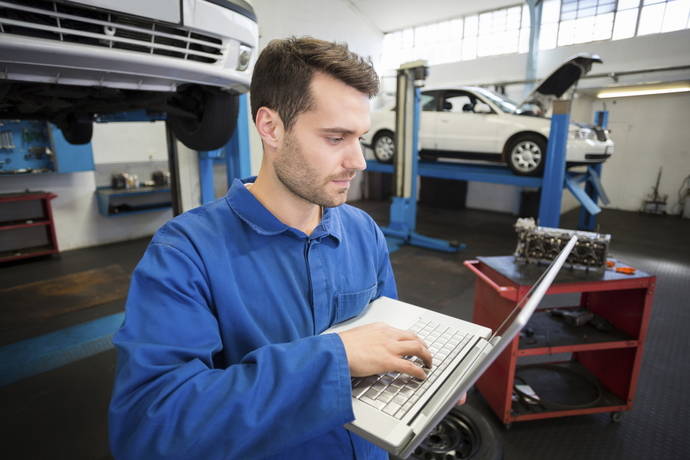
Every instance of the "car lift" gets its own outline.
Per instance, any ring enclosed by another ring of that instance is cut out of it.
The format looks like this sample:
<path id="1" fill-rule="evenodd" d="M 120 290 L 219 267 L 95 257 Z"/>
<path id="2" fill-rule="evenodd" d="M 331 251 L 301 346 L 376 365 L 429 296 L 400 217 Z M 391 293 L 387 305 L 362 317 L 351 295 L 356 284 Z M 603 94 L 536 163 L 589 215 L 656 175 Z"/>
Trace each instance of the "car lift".
<path id="1" fill-rule="evenodd" d="M 566 172 L 565 150 L 570 120 L 570 101 L 555 101 L 552 116 L 543 177 L 517 176 L 504 166 L 418 161 L 418 132 L 420 112 L 420 88 L 426 75 L 426 67 L 418 61 L 402 66 L 398 71 L 397 107 L 402 109 L 396 111 L 396 147 L 396 151 L 402 153 L 395 156 L 394 165 L 381 163 L 375 160 L 367 160 L 367 170 L 394 174 L 395 191 L 390 211 L 390 225 L 382 229 L 387 238 L 391 253 L 404 243 L 449 252 L 464 248 L 464 244 L 452 243 L 420 235 L 415 232 L 417 184 L 417 176 L 494 183 L 541 189 L 538 221 L 540 226 L 559 227 L 563 187 L 567 188 L 583 206 L 580 213 L 579 229 L 593 230 L 596 224 L 595 216 L 602 211 L 596 203 L 600 199 L 608 205 L 608 199 L 600 181 L 602 164 L 588 166 L 586 173 Z M 605 129 L 609 112 L 599 110 L 595 115 L 595 123 Z M 584 190 L 579 187 L 582 182 L 586 183 Z"/>
<path id="2" fill-rule="evenodd" d="M 456 252 L 465 245 L 420 235 L 416 230 L 418 158 L 421 89 L 428 73 L 425 61 L 417 61 L 401 65 L 397 73 L 397 89 L 395 142 L 397 153 L 394 160 L 394 194 L 390 210 L 390 221 L 388 226 L 381 228 L 387 240 L 390 253 L 396 250 L 404 243 L 447 252 Z"/>

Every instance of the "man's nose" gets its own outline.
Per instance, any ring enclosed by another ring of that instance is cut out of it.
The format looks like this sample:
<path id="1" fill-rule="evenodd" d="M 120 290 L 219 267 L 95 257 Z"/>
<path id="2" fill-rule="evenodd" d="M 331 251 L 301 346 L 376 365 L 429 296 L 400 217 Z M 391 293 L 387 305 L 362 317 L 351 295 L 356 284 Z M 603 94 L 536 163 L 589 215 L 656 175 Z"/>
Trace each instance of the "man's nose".
<path id="1" fill-rule="evenodd" d="M 367 165 L 364 157 L 363 150 L 361 143 L 358 139 L 353 144 L 349 150 L 344 162 L 343 166 L 345 169 L 356 170 L 365 170 Z"/>

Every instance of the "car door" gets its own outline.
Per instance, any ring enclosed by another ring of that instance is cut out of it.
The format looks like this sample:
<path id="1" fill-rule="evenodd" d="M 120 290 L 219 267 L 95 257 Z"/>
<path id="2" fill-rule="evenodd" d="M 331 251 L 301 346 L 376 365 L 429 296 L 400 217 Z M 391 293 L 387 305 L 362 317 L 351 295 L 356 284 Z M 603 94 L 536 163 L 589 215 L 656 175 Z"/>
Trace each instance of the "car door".
<path id="1" fill-rule="evenodd" d="M 463 90 L 447 90 L 442 95 L 439 101 L 440 109 L 435 128 L 437 149 L 443 151 L 449 151 L 487 153 L 497 153 L 496 113 L 490 106 L 474 94 Z"/>
<path id="2" fill-rule="evenodd" d="M 437 121 L 436 119 L 439 115 L 438 108 L 439 99 L 441 92 L 439 91 L 424 91 L 421 95 L 420 135 L 420 150 L 436 150 L 436 134 L 435 130 Z"/>

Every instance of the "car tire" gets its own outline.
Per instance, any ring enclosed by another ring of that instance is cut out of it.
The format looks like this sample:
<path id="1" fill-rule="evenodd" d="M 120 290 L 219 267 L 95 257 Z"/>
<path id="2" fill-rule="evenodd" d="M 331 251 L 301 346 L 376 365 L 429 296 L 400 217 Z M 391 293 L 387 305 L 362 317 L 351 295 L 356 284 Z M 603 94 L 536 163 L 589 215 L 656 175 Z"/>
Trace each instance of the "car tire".
<path id="1" fill-rule="evenodd" d="M 63 136 L 68 143 L 75 145 L 80 145 L 89 143 L 91 141 L 93 133 L 93 123 L 90 119 L 71 114 L 58 122 L 57 125 L 61 131 Z"/>
<path id="2" fill-rule="evenodd" d="M 496 429 L 480 411 L 468 404 L 456 407 L 440 422 L 415 451 L 411 457 L 412 459 L 427 460 L 449 460 L 453 459 L 474 460 L 501 460 L 503 456 L 503 448 L 502 441 Z"/>
<path id="3" fill-rule="evenodd" d="M 541 136 L 534 134 L 524 134 L 518 136 L 509 142 L 505 150 L 505 160 L 512 172 L 521 176 L 540 176 L 544 168 L 546 157 L 546 140 Z"/>
<path id="4" fill-rule="evenodd" d="M 382 163 L 392 163 L 395 157 L 396 150 L 395 147 L 394 133 L 388 130 L 384 130 L 377 133 L 374 137 L 372 144 L 372 148 L 375 158 Z"/>
<path id="5" fill-rule="evenodd" d="M 199 151 L 207 151 L 217 149 L 227 144 L 235 130 L 237 122 L 239 101 L 239 95 L 218 90 L 202 88 L 194 85 L 178 94 L 181 106 L 197 115 L 187 116 L 175 114 L 168 114 L 168 122 L 175 136 L 184 144 L 191 149 Z"/>

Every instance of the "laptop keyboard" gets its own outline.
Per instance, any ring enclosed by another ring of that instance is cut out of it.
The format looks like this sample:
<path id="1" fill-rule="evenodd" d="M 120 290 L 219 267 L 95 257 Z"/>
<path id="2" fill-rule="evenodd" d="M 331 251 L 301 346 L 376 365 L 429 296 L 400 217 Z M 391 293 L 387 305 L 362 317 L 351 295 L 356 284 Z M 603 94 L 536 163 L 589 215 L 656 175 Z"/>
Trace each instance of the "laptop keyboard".
<path id="1" fill-rule="evenodd" d="M 420 320 L 408 329 L 414 332 L 426 343 L 433 358 L 433 363 L 431 369 L 423 367 L 428 377 L 423 381 L 405 374 L 394 372 L 366 377 L 352 378 L 353 397 L 381 410 L 388 415 L 401 419 L 420 398 L 428 387 L 431 386 L 448 365 L 465 347 L 472 336 L 431 321 Z M 420 358 L 411 356 L 404 357 L 421 367 L 425 364 Z"/>

